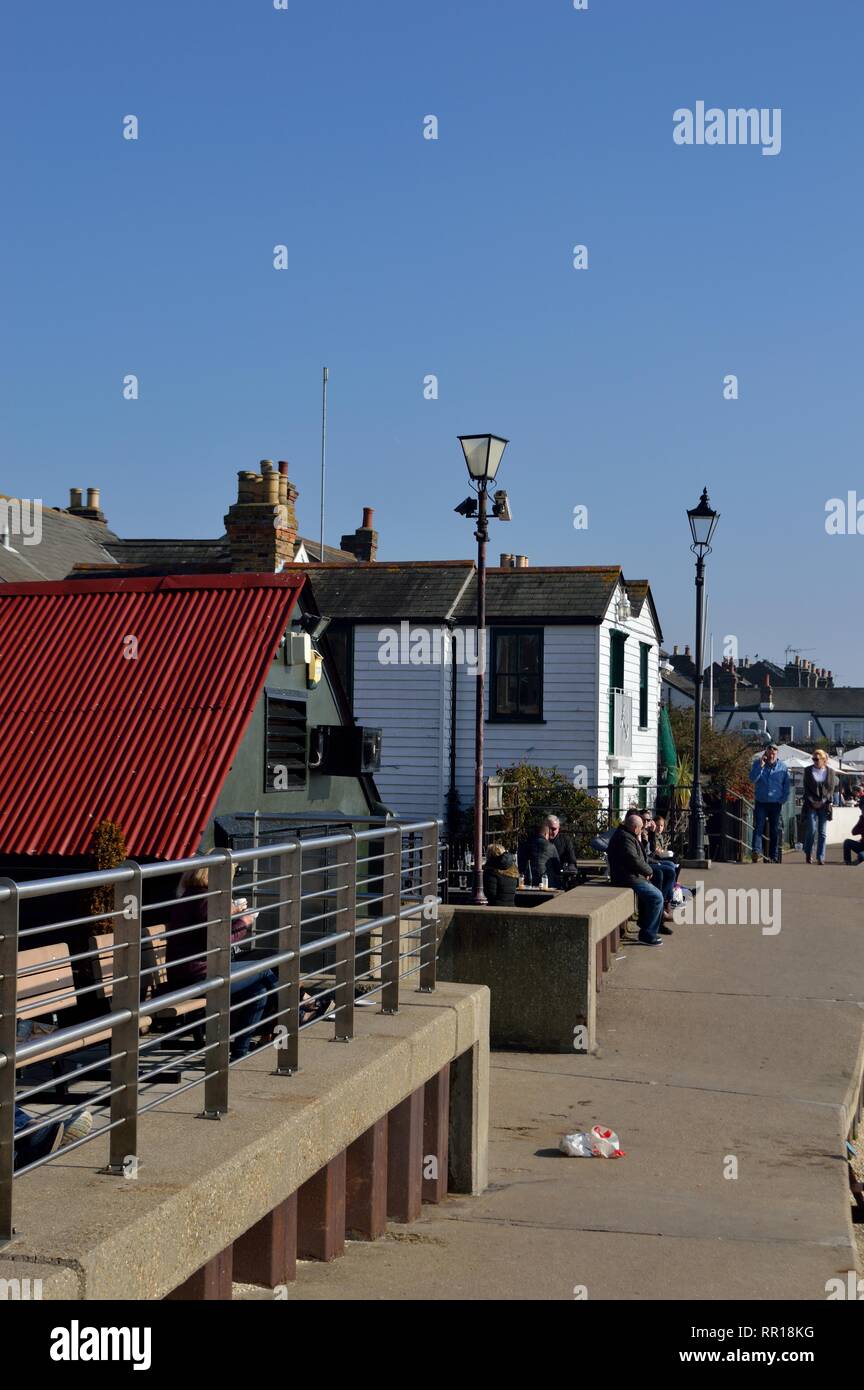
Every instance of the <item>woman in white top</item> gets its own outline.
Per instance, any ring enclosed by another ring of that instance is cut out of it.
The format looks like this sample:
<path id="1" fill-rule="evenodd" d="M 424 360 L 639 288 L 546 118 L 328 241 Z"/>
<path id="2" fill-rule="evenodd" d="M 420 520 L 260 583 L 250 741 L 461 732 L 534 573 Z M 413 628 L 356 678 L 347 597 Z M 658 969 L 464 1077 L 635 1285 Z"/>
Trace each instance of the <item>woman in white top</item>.
<path id="1" fill-rule="evenodd" d="M 815 842 L 817 864 L 822 865 L 825 861 L 826 825 L 832 814 L 832 804 L 836 781 L 835 773 L 828 765 L 827 753 L 822 749 L 816 749 L 813 754 L 812 765 L 805 770 L 803 781 L 803 810 L 806 827 L 804 841 L 805 858 L 808 864 L 813 863 L 813 851 Z"/>

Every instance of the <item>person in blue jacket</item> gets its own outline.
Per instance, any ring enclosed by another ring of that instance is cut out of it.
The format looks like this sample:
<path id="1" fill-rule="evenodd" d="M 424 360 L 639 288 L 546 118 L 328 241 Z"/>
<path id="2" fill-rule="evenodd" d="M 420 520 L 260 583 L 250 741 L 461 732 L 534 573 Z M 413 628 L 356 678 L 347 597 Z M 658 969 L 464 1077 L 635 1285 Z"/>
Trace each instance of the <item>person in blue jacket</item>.
<path id="1" fill-rule="evenodd" d="M 753 824 L 752 855 L 753 862 L 759 862 L 762 849 L 763 828 L 767 817 L 769 827 L 769 851 L 771 862 L 779 863 L 780 847 L 780 828 L 782 808 L 788 798 L 790 785 L 789 773 L 785 764 L 779 760 L 777 746 L 771 743 L 752 763 L 749 774 L 750 781 L 754 784 L 755 803 Z"/>

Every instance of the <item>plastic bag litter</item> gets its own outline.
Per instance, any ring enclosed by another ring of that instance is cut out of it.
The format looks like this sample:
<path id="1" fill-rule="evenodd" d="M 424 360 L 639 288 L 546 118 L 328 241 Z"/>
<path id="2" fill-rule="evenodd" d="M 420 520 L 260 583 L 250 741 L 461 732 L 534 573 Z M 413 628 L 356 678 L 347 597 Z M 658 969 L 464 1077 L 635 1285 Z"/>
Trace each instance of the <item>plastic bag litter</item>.
<path id="1" fill-rule="evenodd" d="M 568 1156 L 587 1157 L 617 1158 L 625 1156 L 624 1152 L 620 1147 L 619 1138 L 615 1132 L 601 1125 L 596 1125 L 588 1132 L 577 1132 L 563 1135 L 559 1142 L 559 1150 Z"/>

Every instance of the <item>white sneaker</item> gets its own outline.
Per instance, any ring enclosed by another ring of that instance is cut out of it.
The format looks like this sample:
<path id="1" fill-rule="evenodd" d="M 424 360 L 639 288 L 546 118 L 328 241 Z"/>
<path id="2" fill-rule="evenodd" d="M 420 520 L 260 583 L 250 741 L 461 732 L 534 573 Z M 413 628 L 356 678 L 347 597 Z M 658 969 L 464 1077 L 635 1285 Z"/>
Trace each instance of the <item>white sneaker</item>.
<path id="1" fill-rule="evenodd" d="M 88 1110 L 83 1110 L 65 1124 L 59 1147 L 65 1147 L 87 1137 L 93 1129 L 93 1120 L 92 1113 Z"/>

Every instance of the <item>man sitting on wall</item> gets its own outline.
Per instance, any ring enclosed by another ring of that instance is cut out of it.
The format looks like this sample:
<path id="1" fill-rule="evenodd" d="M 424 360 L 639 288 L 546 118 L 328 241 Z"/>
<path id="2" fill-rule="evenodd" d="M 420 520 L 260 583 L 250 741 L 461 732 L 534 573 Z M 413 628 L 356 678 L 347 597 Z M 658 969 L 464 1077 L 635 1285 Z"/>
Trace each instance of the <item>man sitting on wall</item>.
<path id="1" fill-rule="evenodd" d="M 671 929 L 663 925 L 664 907 L 663 893 L 652 882 L 653 872 L 642 850 L 641 841 L 644 820 L 638 811 L 629 810 L 623 821 L 610 838 L 607 851 L 611 882 L 614 886 L 631 887 L 636 894 L 639 912 L 639 944 L 660 947 L 659 932 L 671 933 Z"/>

